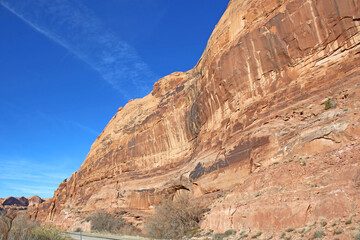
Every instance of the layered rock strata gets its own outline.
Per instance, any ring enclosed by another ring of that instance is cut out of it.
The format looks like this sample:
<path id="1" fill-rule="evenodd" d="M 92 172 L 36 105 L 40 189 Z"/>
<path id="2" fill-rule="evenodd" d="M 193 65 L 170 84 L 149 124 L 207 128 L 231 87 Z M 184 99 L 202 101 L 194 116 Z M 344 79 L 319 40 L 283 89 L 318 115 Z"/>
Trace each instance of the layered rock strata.
<path id="1" fill-rule="evenodd" d="M 141 99 L 132 100 L 118 111 L 95 142 L 80 169 L 71 176 L 68 181 L 60 184 L 53 197 L 34 212 L 38 219 L 67 228 L 88 227 L 83 221 L 88 214 L 99 209 L 115 212 L 125 211 L 140 224 L 156 204 L 165 196 L 175 197 L 184 193 L 207 200 L 211 209 L 202 224 L 203 228 L 221 231 L 232 228 L 253 227 L 260 229 L 283 228 L 287 226 L 296 226 L 325 214 L 335 218 L 341 213 L 336 209 L 341 205 L 345 214 L 358 211 L 359 188 L 358 183 L 360 168 L 357 158 L 347 159 L 348 151 L 358 151 L 360 132 L 360 0 L 231 0 L 227 9 L 212 33 L 205 50 L 197 65 L 191 71 L 174 73 L 159 80 L 149 95 Z M 320 188 L 310 187 L 319 182 Z M 282 163 L 291 160 L 290 164 Z"/>

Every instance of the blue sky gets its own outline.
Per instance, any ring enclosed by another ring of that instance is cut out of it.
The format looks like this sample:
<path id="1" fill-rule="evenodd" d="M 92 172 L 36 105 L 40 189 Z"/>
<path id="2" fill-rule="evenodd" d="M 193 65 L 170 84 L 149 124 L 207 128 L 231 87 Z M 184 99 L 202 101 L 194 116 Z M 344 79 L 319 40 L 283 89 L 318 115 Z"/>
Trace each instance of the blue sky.
<path id="1" fill-rule="evenodd" d="M 175 71 L 186 71 L 192 68 L 200 58 L 211 32 L 225 10 L 228 0 L 76 0 L 0 0 L 0 183 L 0 197 L 38 195 L 45 198 L 51 197 L 58 184 L 79 168 L 84 160 L 93 142 L 116 112 L 118 108 L 125 105 L 130 99 L 142 97 L 150 93 L 156 80 Z"/>

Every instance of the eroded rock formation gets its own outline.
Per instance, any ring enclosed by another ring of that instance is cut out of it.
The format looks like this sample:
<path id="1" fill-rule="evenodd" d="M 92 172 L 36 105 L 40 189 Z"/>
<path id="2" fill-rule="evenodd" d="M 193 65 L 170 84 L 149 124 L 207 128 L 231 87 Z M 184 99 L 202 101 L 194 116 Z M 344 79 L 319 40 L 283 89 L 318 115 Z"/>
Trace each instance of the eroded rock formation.
<path id="1" fill-rule="evenodd" d="M 203 228 L 221 231 L 246 227 L 264 229 L 295 227 L 322 216 L 331 218 L 359 211 L 359 167 L 360 118 L 360 0 L 231 0 L 226 11 L 213 31 L 202 57 L 193 69 L 185 73 L 177 72 L 156 81 L 152 93 L 141 99 L 132 100 L 118 111 L 95 142 L 80 169 L 66 182 L 60 184 L 53 197 L 36 210 L 38 219 L 60 225 L 65 228 L 88 227 L 83 221 L 88 214 L 98 209 L 104 209 L 110 212 L 126 211 L 140 224 L 156 204 L 165 196 L 175 196 L 184 192 L 208 202 L 211 209 L 202 224 Z"/>
<path id="2" fill-rule="evenodd" d="M 32 196 L 27 198 L 23 197 L 18 198 L 16 197 L 10 197 L 3 199 L 1 197 L 0 202 L 0 209 L 9 209 L 7 208 L 22 210 L 31 209 L 31 210 L 35 208 L 36 209 L 44 200 L 42 199 L 38 196 Z"/>

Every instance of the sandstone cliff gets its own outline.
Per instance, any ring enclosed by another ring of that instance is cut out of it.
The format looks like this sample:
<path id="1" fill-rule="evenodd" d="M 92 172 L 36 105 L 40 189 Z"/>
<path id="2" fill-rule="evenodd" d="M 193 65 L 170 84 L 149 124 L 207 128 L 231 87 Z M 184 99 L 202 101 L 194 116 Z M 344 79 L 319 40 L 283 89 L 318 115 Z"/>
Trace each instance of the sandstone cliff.
<path id="1" fill-rule="evenodd" d="M 66 182 L 60 184 L 53 197 L 34 212 L 40 220 L 60 225 L 65 228 L 88 227 L 83 221 L 88 214 L 98 209 L 105 209 L 110 212 L 126 211 L 140 224 L 162 197 L 186 193 L 209 202 L 210 210 L 202 224 L 202 228 L 220 231 L 245 228 L 270 229 L 300 226 L 321 216 L 331 218 L 340 217 L 357 212 L 359 208 L 360 174 L 359 157 L 360 129 L 360 0 L 231 0 L 226 11 L 215 28 L 197 65 L 191 71 L 174 73 L 159 80 L 149 95 L 141 99 L 132 100 L 118 111 L 95 142 L 80 169 Z"/>

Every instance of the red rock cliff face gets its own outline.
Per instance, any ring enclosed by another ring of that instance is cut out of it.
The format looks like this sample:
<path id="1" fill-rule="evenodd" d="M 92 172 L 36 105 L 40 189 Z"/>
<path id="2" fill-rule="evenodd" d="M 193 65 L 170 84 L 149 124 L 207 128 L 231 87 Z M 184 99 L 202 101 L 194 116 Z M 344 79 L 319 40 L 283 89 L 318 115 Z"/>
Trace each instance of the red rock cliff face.
<path id="1" fill-rule="evenodd" d="M 337 216 L 344 213 L 349 214 L 358 209 L 360 168 L 356 159 L 335 160 L 335 155 L 359 153 L 360 121 L 359 109 L 360 79 L 360 0 L 232 0 L 209 40 L 208 45 L 197 65 L 186 73 L 174 73 L 159 80 L 149 95 L 143 98 L 130 101 L 124 108 L 120 108 L 93 145 L 81 168 L 65 183 L 61 183 L 53 198 L 43 204 L 37 213 L 39 219 L 66 227 L 76 228 L 88 214 L 98 209 L 105 209 L 110 212 L 125 210 L 137 216 L 140 222 L 164 196 L 175 196 L 185 191 L 197 198 L 208 199 L 211 209 L 202 224 L 203 228 L 221 231 L 232 228 L 254 227 L 265 229 L 298 226 L 321 215 Z M 321 181 L 322 189 L 309 187 L 315 181 Z M 221 198 L 213 199 L 216 192 L 222 193 Z M 334 198 L 336 192 L 340 197 Z"/>

